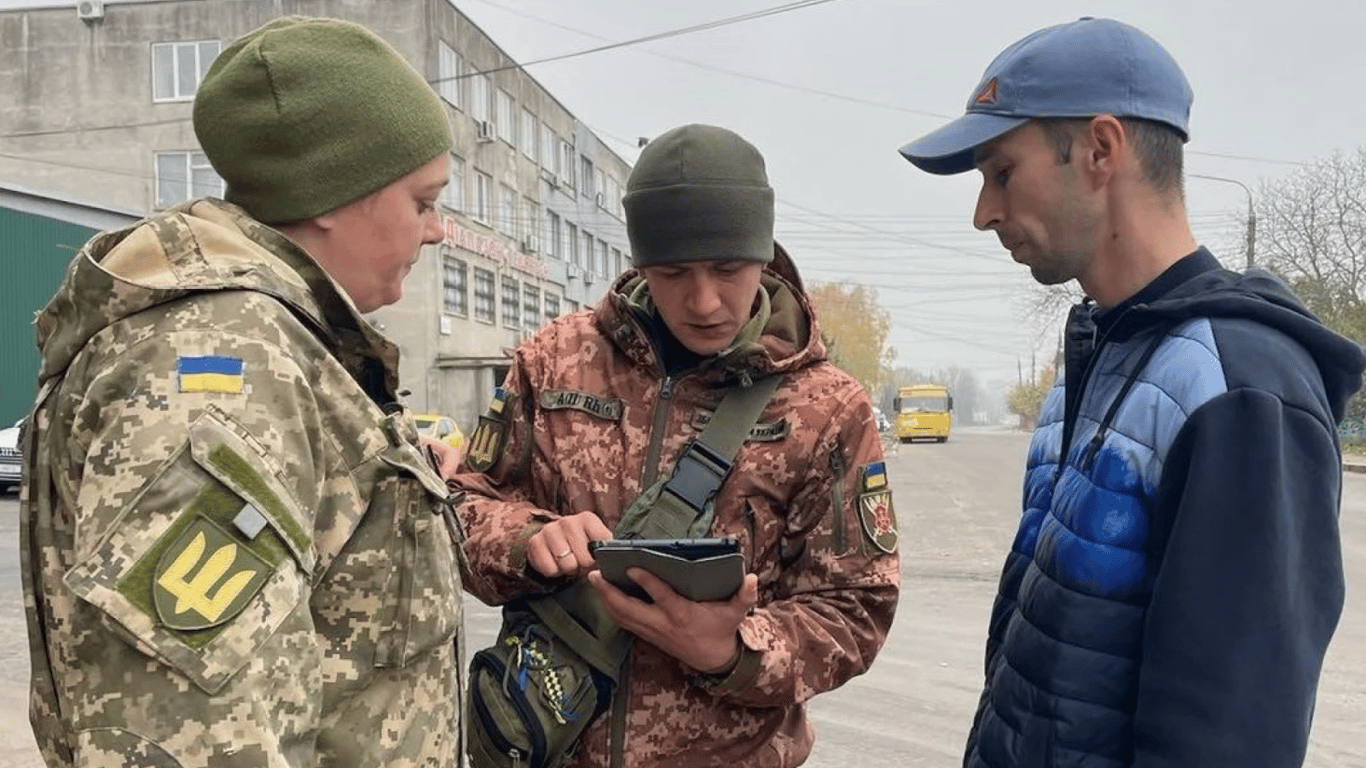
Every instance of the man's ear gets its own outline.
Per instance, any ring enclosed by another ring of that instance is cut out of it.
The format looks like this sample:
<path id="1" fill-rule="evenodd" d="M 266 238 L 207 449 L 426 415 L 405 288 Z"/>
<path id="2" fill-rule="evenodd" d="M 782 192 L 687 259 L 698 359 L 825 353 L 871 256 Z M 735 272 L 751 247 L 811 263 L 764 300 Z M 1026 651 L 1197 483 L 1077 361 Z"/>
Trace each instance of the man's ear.
<path id="1" fill-rule="evenodd" d="M 1106 114 L 1094 117 L 1088 122 L 1085 137 L 1084 155 L 1081 159 L 1083 170 L 1092 176 L 1097 186 L 1101 186 L 1119 171 L 1126 156 L 1128 147 L 1127 134 L 1122 123 L 1115 116 Z"/>

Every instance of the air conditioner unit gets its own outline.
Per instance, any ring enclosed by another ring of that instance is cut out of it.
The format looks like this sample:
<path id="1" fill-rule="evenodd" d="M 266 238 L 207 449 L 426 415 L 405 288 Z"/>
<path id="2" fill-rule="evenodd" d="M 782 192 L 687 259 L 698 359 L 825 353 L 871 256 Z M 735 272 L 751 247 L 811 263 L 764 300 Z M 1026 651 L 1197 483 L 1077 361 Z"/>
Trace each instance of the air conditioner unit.
<path id="1" fill-rule="evenodd" d="M 595 196 L 595 202 L 597 206 L 601 208 L 604 207 L 604 197 L 603 193 L 599 192 Z"/>
<path id="2" fill-rule="evenodd" d="M 103 0 L 79 0 L 76 5 L 77 14 L 79 19 L 88 21 L 95 20 L 99 20 L 104 18 L 105 13 Z"/>
<path id="3" fill-rule="evenodd" d="M 477 142 L 487 142 L 492 141 L 495 137 L 495 130 L 493 124 L 488 121 L 476 121 L 475 124 Z"/>
<path id="4" fill-rule="evenodd" d="M 521 239 L 520 248 L 523 252 L 529 255 L 533 255 L 536 253 L 535 242 L 533 238 L 527 237 Z"/>

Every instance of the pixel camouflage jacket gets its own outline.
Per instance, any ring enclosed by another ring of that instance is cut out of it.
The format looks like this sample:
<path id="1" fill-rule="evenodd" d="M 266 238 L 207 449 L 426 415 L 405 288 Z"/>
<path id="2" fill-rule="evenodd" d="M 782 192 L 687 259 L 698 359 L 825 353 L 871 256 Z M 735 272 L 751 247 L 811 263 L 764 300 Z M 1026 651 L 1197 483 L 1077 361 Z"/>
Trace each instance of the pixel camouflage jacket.
<path id="1" fill-rule="evenodd" d="M 118 232 L 99 234 L 76 256 L 60 289 L 36 321 L 42 357 L 39 401 L 26 427 L 26 485 L 21 499 L 23 576 L 33 662 L 31 721 L 48 766 L 408 767 L 453 765 L 458 751 L 454 637 L 461 617 L 453 531 L 441 514 L 444 486 L 423 460 L 406 413 L 377 405 L 393 400 L 398 351 L 370 329 L 311 258 L 278 233 L 219 201 L 195 201 Z"/>
<path id="2" fill-rule="evenodd" d="M 776 372 L 785 374 L 717 495 L 711 535 L 738 537 L 750 571 L 759 576 L 759 605 L 739 628 L 745 652 L 735 670 L 724 680 L 705 680 L 671 657 L 638 640 L 628 663 L 628 710 L 624 749 L 631 767 L 794 766 L 808 757 L 813 739 L 804 702 L 866 671 L 887 636 L 899 592 L 897 534 L 886 487 L 881 445 L 868 396 L 853 378 L 829 364 L 808 302 L 782 249 L 763 281 L 761 308 L 738 345 L 679 377 L 665 377 L 640 314 L 650 306 L 642 280 L 632 271 L 622 277 L 595 310 L 557 318 L 516 350 L 506 384 L 494 461 L 486 473 L 463 473 L 456 482 L 469 492 L 462 513 L 468 539 L 466 589 L 491 605 L 547 588 L 526 576 L 524 542 L 539 525 L 559 515 L 595 510 L 610 527 L 654 477 L 669 472 L 688 441 L 696 437 L 732 381 Z M 610 716 L 602 716 L 590 727 L 570 765 L 578 767 L 607 765 Z M 470 450 L 480 451 L 477 433 Z"/>

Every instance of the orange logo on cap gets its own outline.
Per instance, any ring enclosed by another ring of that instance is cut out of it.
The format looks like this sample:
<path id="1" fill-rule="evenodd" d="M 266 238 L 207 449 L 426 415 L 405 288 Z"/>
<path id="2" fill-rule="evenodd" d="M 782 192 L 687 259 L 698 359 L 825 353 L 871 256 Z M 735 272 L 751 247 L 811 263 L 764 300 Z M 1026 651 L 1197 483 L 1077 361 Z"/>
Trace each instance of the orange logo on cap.
<path id="1" fill-rule="evenodd" d="M 997 102 L 997 80 L 994 76 L 981 90 L 975 100 L 975 104 L 993 104 Z"/>

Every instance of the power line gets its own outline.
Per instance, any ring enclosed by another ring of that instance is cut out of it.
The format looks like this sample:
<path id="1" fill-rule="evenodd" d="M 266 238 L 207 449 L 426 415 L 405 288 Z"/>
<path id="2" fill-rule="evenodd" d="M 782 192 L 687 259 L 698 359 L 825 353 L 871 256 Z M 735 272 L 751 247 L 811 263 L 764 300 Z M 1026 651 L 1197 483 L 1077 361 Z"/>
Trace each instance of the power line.
<path id="1" fill-rule="evenodd" d="M 690 66 L 723 74 L 737 78 L 848 102 L 941 119 L 953 119 L 950 115 L 888 103 L 786 82 L 762 76 L 741 72 L 656 51 L 644 50 L 648 54 Z M 505 12 L 594 39 L 605 40 L 609 38 L 516 9 L 488 0 L 478 0 L 483 4 L 500 9 Z"/>
<path id="2" fill-rule="evenodd" d="M 797 1 L 756 11 L 681 28 L 674 29 L 582 50 L 484 70 L 480 70 L 431 81 L 434 83 L 494 73 L 514 69 L 523 69 L 530 66 L 573 58 L 605 51 L 709 30 L 836 1 L 837 0 L 797 0 Z"/>

